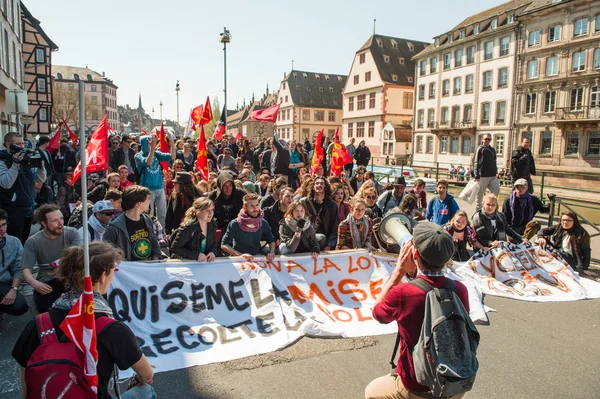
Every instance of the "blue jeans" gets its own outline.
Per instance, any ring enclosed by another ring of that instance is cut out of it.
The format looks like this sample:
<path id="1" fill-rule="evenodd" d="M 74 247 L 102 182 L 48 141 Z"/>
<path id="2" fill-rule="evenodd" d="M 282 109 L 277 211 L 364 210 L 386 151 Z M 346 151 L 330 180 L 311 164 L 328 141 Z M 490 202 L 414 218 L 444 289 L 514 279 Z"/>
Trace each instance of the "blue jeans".
<path id="1" fill-rule="evenodd" d="M 156 393 L 153 387 L 148 384 L 143 384 L 145 385 L 140 385 L 133 387 L 127 391 L 120 394 L 122 399 L 156 399 Z"/>

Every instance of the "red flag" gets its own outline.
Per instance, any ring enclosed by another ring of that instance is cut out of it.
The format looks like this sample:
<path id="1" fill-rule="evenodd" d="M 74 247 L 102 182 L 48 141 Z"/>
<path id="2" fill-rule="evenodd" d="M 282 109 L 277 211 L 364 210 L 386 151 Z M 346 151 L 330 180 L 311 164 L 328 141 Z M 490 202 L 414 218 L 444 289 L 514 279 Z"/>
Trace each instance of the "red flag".
<path id="1" fill-rule="evenodd" d="M 91 173 L 103 171 L 108 169 L 108 141 L 107 116 L 105 116 L 92 135 L 86 147 L 86 154 L 87 162 L 86 169 L 87 173 Z M 79 162 L 73 173 L 72 181 L 71 186 L 81 177 L 81 162 Z"/>
<path id="2" fill-rule="evenodd" d="M 242 133 L 238 131 L 238 132 L 235 138 L 237 139 L 235 140 L 242 139 L 244 137 Z"/>
<path id="3" fill-rule="evenodd" d="M 47 151 L 51 154 L 52 152 L 60 147 L 60 143 L 61 133 L 63 122 L 61 122 L 63 121 L 59 122 L 57 130 L 53 137 L 50 140 L 47 146 Z"/>
<path id="4" fill-rule="evenodd" d="M 94 300 L 91 276 L 87 276 L 84 280 L 84 290 L 81 296 L 72 308 L 67 316 L 59 326 L 64 333 L 85 355 L 84 368 L 84 373 L 86 380 L 94 392 L 97 392 L 98 384 L 97 365 L 98 359 L 98 355 L 96 343 L 96 331 L 94 311 Z"/>
<path id="5" fill-rule="evenodd" d="M 192 122 L 192 129 L 194 129 L 195 130 L 200 123 L 201 118 L 203 114 L 203 105 L 199 105 L 191 110 L 190 118 Z"/>
<path id="6" fill-rule="evenodd" d="M 318 166 L 321 165 L 324 158 L 324 149 L 322 148 L 322 144 L 324 132 L 324 127 L 318 135 L 314 149 L 310 172 L 311 176 L 314 175 Z"/>
<path id="7" fill-rule="evenodd" d="M 201 173 L 202 177 L 205 181 L 208 181 L 208 165 L 207 150 L 206 139 L 204 129 L 204 125 L 201 125 L 201 129 L 199 137 L 198 147 L 198 151 L 196 165 L 196 169 Z"/>
<path id="8" fill-rule="evenodd" d="M 69 126 L 63 118 L 63 123 L 65 126 L 72 141 L 73 145 L 73 149 L 75 150 L 77 149 L 78 137 L 72 131 Z"/>
<path id="9" fill-rule="evenodd" d="M 207 95 L 206 103 L 203 110 L 202 115 L 199 122 L 200 125 L 205 125 L 211 122 L 213 118 L 212 109 L 210 101 L 210 99 Z"/>
<path id="10" fill-rule="evenodd" d="M 331 159 L 330 176 L 339 176 L 341 173 L 345 165 L 353 161 L 352 157 L 349 153 L 344 145 L 339 142 L 339 128 L 335 131 L 334 142 L 334 146 L 332 150 Z"/>
<path id="11" fill-rule="evenodd" d="M 272 122 L 272 123 L 276 122 L 279 109 L 281 104 L 277 102 L 277 104 L 268 108 L 260 110 L 254 111 L 250 114 L 251 119 L 259 121 Z"/>
<path id="12" fill-rule="evenodd" d="M 159 147 L 159 151 L 165 153 L 170 153 L 169 146 L 169 145 L 166 139 L 164 127 L 164 123 L 162 121 L 161 123 L 161 127 L 159 139 L 160 146 Z M 169 169 L 169 163 L 166 161 L 165 161 L 160 162 L 160 163 L 164 171 Z"/>
<path id="13" fill-rule="evenodd" d="M 224 107 L 219 121 L 217 125 L 216 124 L 215 129 L 213 133 L 213 137 L 217 138 L 219 141 L 223 139 L 223 134 L 226 130 L 226 122 L 225 107 Z"/>

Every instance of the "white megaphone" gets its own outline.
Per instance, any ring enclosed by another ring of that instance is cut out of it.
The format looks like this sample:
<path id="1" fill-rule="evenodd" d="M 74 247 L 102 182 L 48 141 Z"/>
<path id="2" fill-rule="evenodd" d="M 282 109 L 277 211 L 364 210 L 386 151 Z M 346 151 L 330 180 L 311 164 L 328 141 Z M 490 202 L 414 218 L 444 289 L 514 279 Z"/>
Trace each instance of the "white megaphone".
<path id="1" fill-rule="evenodd" d="M 404 244 L 412 239 L 412 227 L 411 220 L 403 213 L 392 213 L 394 214 L 387 215 L 381 222 L 379 229 L 379 234 L 381 239 L 385 244 L 390 245 L 398 244 L 401 248 Z"/>

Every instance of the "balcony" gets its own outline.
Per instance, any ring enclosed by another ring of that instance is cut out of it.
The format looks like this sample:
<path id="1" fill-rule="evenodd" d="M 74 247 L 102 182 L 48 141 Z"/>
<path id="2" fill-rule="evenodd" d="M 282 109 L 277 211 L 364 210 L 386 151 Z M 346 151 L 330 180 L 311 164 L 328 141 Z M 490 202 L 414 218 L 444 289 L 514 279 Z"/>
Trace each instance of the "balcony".
<path id="1" fill-rule="evenodd" d="M 448 133 L 456 133 L 458 134 L 463 133 L 474 134 L 475 130 L 475 125 L 474 121 L 470 120 L 465 120 L 461 121 L 449 121 L 436 123 L 431 129 L 433 134 Z"/>
<path id="2" fill-rule="evenodd" d="M 569 107 L 557 108 L 555 116 L 555 121 L 558 122 L 600 122 L 600 105 L 593 106 L 582 106 L 577 108 Z"/>

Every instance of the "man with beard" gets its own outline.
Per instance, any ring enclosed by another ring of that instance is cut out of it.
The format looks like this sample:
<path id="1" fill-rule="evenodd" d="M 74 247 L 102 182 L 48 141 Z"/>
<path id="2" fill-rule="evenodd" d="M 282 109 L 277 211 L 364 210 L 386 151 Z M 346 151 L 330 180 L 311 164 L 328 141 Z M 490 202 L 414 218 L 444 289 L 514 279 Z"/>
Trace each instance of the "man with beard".
<path id="1" fill-rule="evenodd" d="M 101 183 L 88 193 L 88 200 L 94 203 L 103 200 L 105 195 L 110 189 L 119 190 L 121 185 L 119 173 L 110 173 L 107 177 L 105 182 Z"/>
<path id="2" fill-rule="evenodd" d="M 548 213 L 550 208 L 550 203 L 544 205 L 538 197 L 531 195 L 528 191 L 528 183 L 526 179 L 522 178 L 516 180 L 514 184 L 514 191 L 505 199 L 502 211 L 508 224 L 519 234 L 528 239 L 533 238 L 541 228 L 541 224 L 537 221 L 534 221 L 535 214 L 539 212 Z M 554 194 L 548 194 L 550 199 Z"/>
<path id="3" fill-rule="evenodd" d="M 240 256 L 249 261 L 253 261 L 253 256 L 263 254 L 264 250 L 261 246 L 261 241 L 266 241 L 269 245 L 269 249 L 267 254 L 267 260 L 271 261 L 274 259 L 276 246 L 272 232 L 268 222 L 264 220 L 263 212 L 259 209 L 258 196 L 255 194 L 246 194 L 243 198 L 243 206 L 236 219 L 232 220 L 228 225 L 222 241 L 222 250 L 226 253 L 232 256 Z"/>
<path id="4" fill-rule="evenodd" d="M 393 190 L 388 190 L 383 192 L 379 197 L 377 201 L 377 204 L 381 210 L 384 216 L 390 209 L 399 206 L 404 194 L 406 186 L 406 182 L 403 176 L 401 176 L 396 178 L 393 184 Z"/>
<path id="5" fill-rule="evenodd" d="M 525 179 L 527 182 L 528 192 L 532 195 L 534 191 L 531 176 L 536 174 L 535 160 L 530 150 L 530 139 L 526 137 L 522 141 L 521 146 L 516 148 L 513 152 L 511 158 L 511 173 L 512 181 L 515 182 L 519 179 Z"/>
<path id="6" fill-rule="evenodd" d="M 339 221 L 338 218 L 338 207 L 335 202 L 331 199 L 331 188 L 328 181 L 323 177 L 317 177 L 311 190 L 308 197 L 302 198 L 301 200 L 306 208 L 311 219 L 311 223 L 315 229 L 317 240 L 321 249 L 327 251 L 334 249 L 337 243 L 337 234 Z"/>
<path id="7" fill-rule="evenodd" d="M 279 230 L 279 225 L 289 207 L 293 201 L 294 197 L 294 192 L 290 187 L 285 187 L 280 191 L 278 200 L 271 206 L 264 208 L 264 220 L 268 222 L 276 242 L 276 248 L 278 248 L 280 243 Z"/>
<path id="8" fill-rule="evenodd" d="M 123 133 L 121 140 L 121 147 L 113 151 L 113 164 L 117 167 L 123 165 L 127 166 L 127 169 L 129 173 L 128 178 L 130 181 L 134 182 L 138 181 L 135 172 L 136 172 L 135 151 L 131 147 L 133 140 L 129 135 Z"/>
<path id="9" fill-rule="evenodd" d="M 63 216 L 59 207 L 54 204 L 44 204 L 38 210 L 38 219 L 43 229 L 34 234 L 25 242 L 21 264 L 24 280 L 35 290 L 33 299 L 38 312 L 42 313 L 47 311 L 58 297 L 64 292 L 64 285 L 55 278 L 53 265 L 61 256 L 63 249 L 75 245 L 80 245 L 81 241 L 78 233 L 75 228 L 64 226 Z M 33 274 L 32 269 L 36 264 L 39 268 L 37 279 Z"/>

